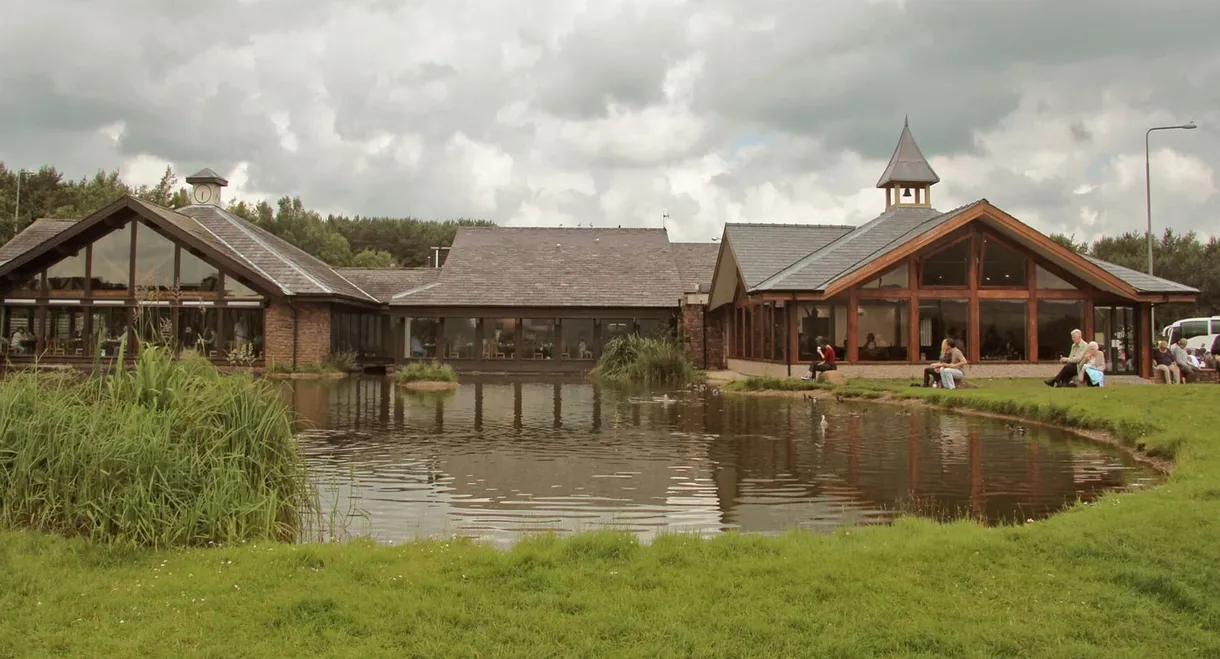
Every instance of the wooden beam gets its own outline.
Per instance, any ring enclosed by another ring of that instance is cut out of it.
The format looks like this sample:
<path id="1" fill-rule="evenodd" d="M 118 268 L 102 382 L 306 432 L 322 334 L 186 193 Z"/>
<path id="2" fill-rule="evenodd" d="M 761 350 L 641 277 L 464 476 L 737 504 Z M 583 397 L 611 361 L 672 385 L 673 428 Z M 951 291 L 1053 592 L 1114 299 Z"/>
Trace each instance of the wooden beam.
<path id="1" fill-rule="evenodd" d="M 858 311 L 859 305 L 859 290 L 854 288 L 849 291 L 847 314 L 847 323 L 848 323 L 846 340 L 847 344 L 847 362 L 854 363 L 859 360 L 859 342 L 858 338 L 859 326 L 859 315 Z"/>
<path id="2" fill-rule="evenodd" d="M 968 340 L 968 351 L 966 358 L 973 363 L 978 363 L 980 356 L 981 326 L 980 301 L 979 288 L 981 276 L 980 267 L 980 254 L 982 247 L 982 241 L 975 227 L 971 234 L 971 241 L 969 279 L 970 294 L 969 305 Z"/>
<path id="3" fill-rule="evenodd" d="M 1147 303 L 1137 303 L 1138 320 L 1136 330 L 1136 340 L 1138 344 L 1137 353 L 1139 361 L 1139 373 L 1142 378 L 1152 378 L 1152 346 L 1157 337 L 1151 335 L 1151 305 Z"/>

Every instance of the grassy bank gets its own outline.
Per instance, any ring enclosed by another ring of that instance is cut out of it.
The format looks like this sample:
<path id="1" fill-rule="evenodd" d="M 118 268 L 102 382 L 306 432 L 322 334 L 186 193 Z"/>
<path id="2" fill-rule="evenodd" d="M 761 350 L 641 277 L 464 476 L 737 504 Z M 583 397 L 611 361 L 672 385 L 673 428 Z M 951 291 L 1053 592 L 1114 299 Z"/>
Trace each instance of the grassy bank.
<path id="1" fill-rule="evenodd" d="M 204 359 L 173 360 L 165 349 L 145 347 L 133 368 L 95 377 L 39 372 L 16 373 L 0 381 L 0 528 L 27 528 L 89 538 L 95 542 L 153 546 L 184 546 L 258 539 L 295 539 L 303 526 L 302 511 L 309 511 L 312 493 L 292 432 L 289 415 L 271 388 L 246 376 L 223 376 Z"/>
<path id="2" fill-rule="evenodd" d="M 681 346 L 676 341 L 666 338 L 646 337 L 632 334 L 614 338 L 605 345 L 592 376 L 608 382 L 627 384 L 660 385 L 684 384 L 698 378 L 699 374 Z"/>
<path id="3" fill-rule="evenodd" d="M 435 383 L 457 383 L 457 374 L 451 366 L 438 362 L 415 362 L 395 371 L 393 375 L 394 382 L 401 385 L 426 382 Z"/>
<path id="4" fill-rule="evenodd" d="M 667 536 L 644 547 L 621 535 L 593 534 L 566 540 L 536 539 L 506 552 L 460 543 L 429 542 L 389 548 L 363 544 L 289 546 L 281 544 L 169 551 L 121 551 L 34 533 L 0 533 L 0 656 L 159 656 L 654 657 L 1220 657 L 1220 599 L 1213 596 L 1220 574 L 1220 413 L 1216 385 L 1050 390 L 1037 382 L 992 382 L 982 389 L 952 392 L 894 388 L 892 393 L 1116 431 L 1127 440 L 1175 455 L 1177 467 L 1167 485 L 1148 491 L 1110 496 L 1043 521 L 1021 527 L 983 528 L 968 522 L 942 525 L 908 518 L 892 527 L 851 529 L 832 535 L 794 534 L 779 538 L 728 536 L 709 541 Z M 883 384 L 844 390 L 845 395 L 884 393 Z"/>

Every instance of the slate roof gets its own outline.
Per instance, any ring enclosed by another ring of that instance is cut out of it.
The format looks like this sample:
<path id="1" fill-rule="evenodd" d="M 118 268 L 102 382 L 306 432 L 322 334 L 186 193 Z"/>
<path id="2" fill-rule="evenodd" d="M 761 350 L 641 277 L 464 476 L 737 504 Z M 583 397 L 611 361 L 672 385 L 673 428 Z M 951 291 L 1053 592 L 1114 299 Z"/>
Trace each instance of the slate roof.
<path id="1" fill-rule="evenodd" d="M 934 184 L 940 181 L 938 176 L 927 161 L 915 141 L 910 131 L 908 122 L 904 120 L 904 126 L 894 152 L 876 187 L 881 189 L 891 183 L 911 183 Z"/>
<path id="2" fill-rule="evenodd" d="M 149 204 L 169 221 L 182 222 L 176 216 L 185 216 L 199 225 L 187 229 L 234 260 L 242 262 L 277 285 L 288 295 L 333 295 L 361 301 L 377 301 L 375 297 L 367 293 L 320 260 L 253 224 L 235 216 L 225 210 L 213 205 L 193 205 L 171 211 Z"/>
<path id="3" fill-rule="evenodd" d="M 675 259 L 678 271 L 679 281 L 685 292 L 692 293 L 705 292 L 709 290 L 713 277 L 720 246 L 720 242 L 708 242 L 706 243 L 671 243 L 670 247 Z"/>
<path id="4" fill-rule="evenodd" d="M 1086 259 L 1127 283 L 1142 293 L 1187 293 L 1198 294 L 1199 290 L 1189 286 L 1157 277 L 1096 258 L 1084 255 Z"/>
<path id="5" fill-rule="evenodd" d="M 37 219 L 6 243 L 0 246 L 0 265 L 40 245 L 75 224 L 78 220 Z"/>
<path id="6" fill-rule="evenodd" d="M 685 291 L 665 229 L 528 228 L 515 227 L 460 227 L 437 282 L 395 295 L 391 304 L 397 306 L 514 306 L 537 307 L 628 307 L 637 308 L 676 307 Z"/>
<path id="7" fill-rule="evenodd" d="M 421 268 L 390 268 L 378 269 L 356 268 L 336 268 L 337 272 L 364 291 L 375 297 L 381 302 L 388 303 L 394 295 L 414 289 L 435 282 L 440 275 L 442 269 L 429 267 Z"/>
<path id="8" fill-rule="evenodd" d="M 201 183 L 216 183 L 223 186 L 227 186 L 228 181 L 213 170 L 209 168 L 205 168 L 185 178 L 185 180 L 188 184 Z"/>
<path id="9" fill-rule="evenodd" d="M 748 289 L 756 286 L 782 269 L 821 249 L 852 231 L 854 227 L 843 225 L 812 225 L 732 223 L 725 226 L 726 234 Z"/>

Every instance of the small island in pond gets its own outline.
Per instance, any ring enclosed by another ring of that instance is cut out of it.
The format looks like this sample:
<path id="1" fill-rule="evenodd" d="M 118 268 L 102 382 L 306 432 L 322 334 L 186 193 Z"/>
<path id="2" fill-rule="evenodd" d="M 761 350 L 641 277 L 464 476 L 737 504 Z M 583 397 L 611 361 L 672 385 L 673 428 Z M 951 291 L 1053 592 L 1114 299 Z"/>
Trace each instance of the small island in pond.
<path id="1" fill-rule="evenodd" d="M 459 387 L 455 370 L 449 365 L 434 361 L 412 363 L 394 373 L 393 377 L 394 383 L 405 389 L 415 391 L 448 391 Z"/>

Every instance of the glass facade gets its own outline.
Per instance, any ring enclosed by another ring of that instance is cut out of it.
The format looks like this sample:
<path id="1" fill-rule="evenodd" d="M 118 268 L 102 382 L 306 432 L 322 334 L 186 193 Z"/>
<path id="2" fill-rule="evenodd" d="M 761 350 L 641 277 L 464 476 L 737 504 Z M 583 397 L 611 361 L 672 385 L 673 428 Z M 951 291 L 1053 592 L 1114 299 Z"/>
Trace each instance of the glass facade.
<path id="1" fill-rule="evenodd" d="M 91 289 L 94 295 L 104 295 L 108 292 L 120 292 L 124 294 L 128 291 L 130 279 L 132 225 L 129 223 L 122 228 L 113 231 L 92 244 Z"/>
<path id="2" fill-rule="evenodd" d="M 919 361 L 933 361 L 938 360 L 941 342 L 945 339 L 954 339 L 964 354 L 970 354 L 968 348 L 969 326 L 969 302 L 964 300 L 925 299 L 919 302 Z"/>
<path id="3" fill-rule="evenodd" d="M 555 319 L 523 319 L 523 336 L 522 356 L 527 359 L 553 359 L 555 355 L 557 336 Z"/>
<path id="4" fill-rule="evenodd" d="M 330 325 L 331 335 L 330 354 L 348 353 L 359 358 L 389 358 L 386 348 L 385 335 L 383 330 L 385 318 L 380 314 L 369 312 L 332 311 Z"/>
<path id="5" fill-rule="evenodd" d="M 983 244 L 981 278 L 979 285 L 984 288 L 1026 288 L 1028 284 L 1027 278 L 1028 258 L 1024 255 L 996 240 L 984 239 Z"/>
<path id="6" fill-rule="evenodd" d="M 443 328 L 444 355 L 446 359 L 475 359 L 480 357 L 482 352 L 478 333 L 480 321 L 476 318 L 459 318 L 449 317 L 444 319 Z"/>
<path id="7" fill-rule="evenodd" d="M 180 252 L 179 279 L 179 287 L 182 292 L 216 292 L 219 288 L 219 273 L 218 269 L 183 248 Z"/>
<path id="8" fill-rule="evenodd" d="M 921 286 L 926 288 L 933 287 L 967 287 L 969 283 L 969 270 L 972 245 L 971 241 L 966 239 L 946 248 L 923 259 L 922 263 Z"/>
<path id="9" fill-rule="evenodd" d="M 846 303 L 828 304 L 799 303 L 797 307 L 798 362 L 811 362 L 816 355 L 814 343 L 817 337 L 821 336 L 831 343 L 835 349 L 837 358 L 845 360 L 847 347 L 847 307 Z"/>
<path id="10" fill-rule="evenodd" d="M 1077 329 L 1084 330 L 1084 302 L 1075 300 L 1066 301 L 1058 300 L 1037 300 L 1038 338 L 1038 361 L 1054 361 L 1069 354 L 1072 344 L 1070 335 L 1072 330 Z"/>
<path id="11" fill-rule="evenodd" d="M 136 256 L 135 268 L 136 272 L 136 287 L 142 291 L 166 291 L 171 289 L 174 284 L 176 245 L 147 225 L 140 223 L 135 225 Z"/>
<path id="12" fill-rule="evenodd" d="M 52 296 L 69 297 L 83 297 L 85 293 L 86 267 L 86 250 L 82 250 L 74 255 L 69 256 L 48 268 L 47 275 L 48 294 Z"/>
<path id="13" fill-rule="evenodd" d="M 590 360 L 594 358 L 593 348 L 596 322 L 592 319 L 562 319 L 561 324 L 561 334 L 563 349 L 562 355 L 564 359 L 583 359 Z"/>
<path id="14" fill-rule="evenodd" d="M 873 289 L 896 288 L 904 289 L 909 287 L 909 266 L 905 263 L 888 271 L 880 277 L 869 282 L 860 287 L 864 289 Z"/>
<path id="15" fill-rule="evenodd" d="M 980 347 L 979 356 L 981 361 L 1023 361 L 1028 359 L 1027 340 L 1027 325 L 1028 303 L 1023 300 L 981 300 L 979 309 L 980 315 Z"/>
<path id="16" fill-rule="evenodd" d="M 863 300 L 859 303 L 858 318 L 858 349 L 859 359 L 863 361 L 907 361 L 909 304 L 907 300 Z"/>

